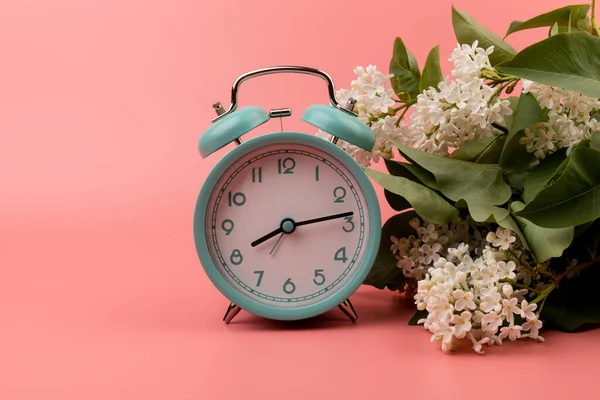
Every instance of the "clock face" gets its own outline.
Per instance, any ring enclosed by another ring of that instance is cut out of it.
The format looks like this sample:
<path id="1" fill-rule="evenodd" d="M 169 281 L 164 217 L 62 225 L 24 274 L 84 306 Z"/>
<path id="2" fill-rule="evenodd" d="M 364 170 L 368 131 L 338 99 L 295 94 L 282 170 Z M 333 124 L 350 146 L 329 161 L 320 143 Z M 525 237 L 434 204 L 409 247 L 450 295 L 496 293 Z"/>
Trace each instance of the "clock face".
<path id="1" fill-rule="evenodd" d="M 360 271 L 369 248 L 379 244 L 371 242 L 369 210 L 364 193 L 356 178 L 344 164 L 322 149 L 300 143 L 279 143 L 266 145 L 248 152 L 236 160 L 220 176 L 213 188 L 207 203 L 204 228 L 204 234 L 209 254 L 220 275 L 237 291 L 256 302 L 282 308 L 300 307 L 318 303 L 338 292 Z"/>

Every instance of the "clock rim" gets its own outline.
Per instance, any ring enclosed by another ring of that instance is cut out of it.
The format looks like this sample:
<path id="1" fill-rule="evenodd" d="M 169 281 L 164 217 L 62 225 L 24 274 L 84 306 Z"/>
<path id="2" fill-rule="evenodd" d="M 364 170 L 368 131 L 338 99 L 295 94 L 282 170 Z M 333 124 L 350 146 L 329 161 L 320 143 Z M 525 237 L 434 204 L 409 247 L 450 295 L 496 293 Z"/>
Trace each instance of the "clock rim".
<path id="1" fill-rule="evenodd" d="M 252 313 L 266 318 L 280 320 L 294 320 L 310 318 L 324 313 L 337 306 L 352 295 L 360 286 L 370 271 L 376 258 L 381 238 L 381 213 L 377 196 L 369 178 L 356 161 L 348 154 L 337 146 L 319 137 L 299 132 L 279 132 L 262 135 L 245 142 L 230 151 L 211 170 L 203 184 L 197 199 L 195 207 L 193 224 L 194 238 L 197 255 L 205 272 L 213 284 L 223 296 L 243 309 Z M 356 266 L 357 270 L 353 277 L 330 297 L 309 305 L 294 307 L 279 307 L 259 302 L 241 293 L 223 277 L 214 263 L 209 251 L 205 229 L 206 212 L 211 194 L 222 175 L 233 163 L 246 154 L 262 147 L 285 143 L 298 144 L 314 147 L 330 155 L 348 169 L 350 173 L 356 180 L 364 194 L 369 217 L 369 241 L 362 262 Z"/>

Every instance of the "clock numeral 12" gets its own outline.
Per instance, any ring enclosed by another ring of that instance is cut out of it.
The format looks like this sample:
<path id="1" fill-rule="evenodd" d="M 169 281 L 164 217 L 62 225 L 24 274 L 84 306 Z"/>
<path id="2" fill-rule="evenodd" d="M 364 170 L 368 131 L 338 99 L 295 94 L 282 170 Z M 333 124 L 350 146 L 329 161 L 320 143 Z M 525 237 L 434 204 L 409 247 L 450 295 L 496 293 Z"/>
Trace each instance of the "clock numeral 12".
<path id="1" fill-rule="evenodd" d="M 287 294 L 293 294 L 296 288 L 295 284 L 291 281 L 291 278 L 288 278 L 285 282 L 283 286 L 283 291 Z"/>
<path id="2" fill-rule="evenodd" d="M 334 260 L 337 261 L 341 261 L 344 263 L 346 263 L 348 259 L 347 260 L 346 251 L 346 247 L 339 248 L 336 252 L 334 256 Z"/>
<path id="3" fill-rule="evenodd" d="M 252 170 L 252 182 L 254 183 L 258 181 L 260 184 L 262 181 L 262 167 L 259 167 L 257 171 L 255 167 L 253 167 Z"/>
<path id="4" fill-rule="evenodd" d="M 294 159 L 289 157 L 282 160 L 282 158 L 278 159 L 278 174 L 291 174 L 295 173 L 293 171 L 296 165 L 296 163 Z"/>
<path id="5" fill-rule="evenodd" d="M 258 277 L 258 281 L 257 282 L 256 287 L 259 287 L 261 283 L 264 273 L 264 271 L 260 270 L 262 271 L 255 271 L 252 273 L 259 275 Z"/>
<path id="6" fill-rule="evenodd" d="M 316 166 L 315 171 L 315 178 L 318 183 L 319 180 L 319 166 Z"/>

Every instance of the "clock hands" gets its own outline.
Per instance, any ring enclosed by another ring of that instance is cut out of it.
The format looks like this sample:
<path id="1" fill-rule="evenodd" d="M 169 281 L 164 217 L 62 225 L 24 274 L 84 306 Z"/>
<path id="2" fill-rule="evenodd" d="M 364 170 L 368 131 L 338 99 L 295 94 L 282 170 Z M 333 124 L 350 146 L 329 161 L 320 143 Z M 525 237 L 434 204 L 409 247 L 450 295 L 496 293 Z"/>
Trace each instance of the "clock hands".
<path id="1" fill-rule="evenodd" d="M 269 253 L 269 255 L 272 255 L 285 234 L 285 232 L 282 232 L 276 241 Z"/>
<path id="2" fill-rule="evenodd" d="M 256 240 L 251 243 L 251 247 L 255 247 L 260 244 L 275 236 L 279 234 L 291 233 L 299 226 L 307 225 L 350 216 L 354 214 L 351 210 L 350 212 L 340 213 L 312 219 L 296 222 L 288 218 L 284 219 L 281 224 L 280 227 Z"/>
<path id="3" fill-rule="evenodd" d="M 327 221 L 329 220 L 341 218 L 354 215 L 352 211 L 349 212 L 341 213 L 313 219 L 296 222 L 295 225 L 296 227 L 315 223 Z"/>
<path id="4" fill-rule="evenodd" d="M 295 224 L 293 220 L 289 219 L 284 219 L 281 224 L 279 228 L 265 235 L 251 243 L 251 247 L 255 247 L 260 244 L 275 236 L 281 234 L 282 238 L 284 233 L 292 233 L 295 229 Z M 273 252 L 277 244 L 277 243 L 272 250 Z"/>

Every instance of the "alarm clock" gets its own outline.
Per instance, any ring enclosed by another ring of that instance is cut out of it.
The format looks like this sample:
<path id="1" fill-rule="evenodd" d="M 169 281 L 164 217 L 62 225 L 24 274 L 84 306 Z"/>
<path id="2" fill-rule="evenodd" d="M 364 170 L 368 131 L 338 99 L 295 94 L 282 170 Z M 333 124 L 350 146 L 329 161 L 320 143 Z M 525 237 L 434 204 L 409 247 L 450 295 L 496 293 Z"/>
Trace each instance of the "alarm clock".
<path id="1" fill-rule="evenodd" d="M 352 113 L 356 101 L 352 99 L 343 107 L 336 102 L 334 83 L 327 73 L 313 68 L 294 66 L 280 66 L 251 71 L 237 78 L 233 84 L 230 107 L 225 111 L 220 102 L 213 105 L 218 115 L 198 140 L 199 153 L 204 158 L 232 142 L 238 144 L 214 166 L 202 186 L 196 202 L 193 225 L 195 245 L 201 265 L 213 284 L 231 302 L 223 320 L 228 324 L 242 309 L 268 319 L 293 320 L 311 318 L 338 306 L 353 322 L 358 316 L 349 298 L 358 288 L 372 267 L 379 246 L 381 227 L 381 216 L 377 197 L 370 180 L 356 161 L 336 145 L 338 138 L 370 151 L 374 145 L 373 132 Z M 301 73 L 323 78 L 327 83 L 330 105 L 320 104 L 311 105 L 302 113 L 302 120 L 332 135 L 331 140 L 300 132 L 272 132 L 242 142 L 242 136 L 272 118 L 283 118 L 291 115 L 291 109 L 285 108 L 267 111 L 255 105 L 238 109 L 238 91 L 242 82 L 255 77 L 276 73 Z"/>

